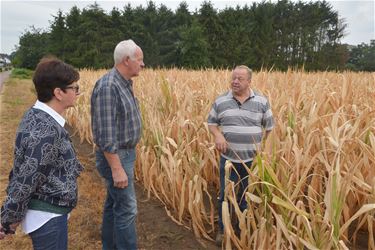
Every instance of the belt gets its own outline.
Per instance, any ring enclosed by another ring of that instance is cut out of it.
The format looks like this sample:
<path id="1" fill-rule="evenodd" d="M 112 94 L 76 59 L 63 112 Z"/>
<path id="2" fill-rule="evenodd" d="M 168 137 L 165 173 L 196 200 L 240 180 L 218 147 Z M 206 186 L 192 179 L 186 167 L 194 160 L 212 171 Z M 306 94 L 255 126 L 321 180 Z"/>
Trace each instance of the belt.
<path id="1" fill-rule="evenodd" d="M 121 145 L 117 148 L 120 149 L 135 149 L 136 146 L 125 145 Z M 94 147 L 95 150 L 97 151 L 101 151 L 99 146 L 95 144 Z"/>
<path id="2" fill-rule="evenodd" d="M 135 149 L 135 146 L 124 145 L 123 147 L 122 145 L 117 148 L 122 149 Z"/>

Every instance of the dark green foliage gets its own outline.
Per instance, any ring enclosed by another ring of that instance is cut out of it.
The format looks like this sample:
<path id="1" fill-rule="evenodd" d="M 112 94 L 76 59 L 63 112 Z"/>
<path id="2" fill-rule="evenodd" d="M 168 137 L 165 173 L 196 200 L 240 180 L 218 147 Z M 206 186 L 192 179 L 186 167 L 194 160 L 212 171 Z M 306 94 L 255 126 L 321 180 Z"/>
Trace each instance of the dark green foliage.
<path id="1" fill-rule="evenodd" d="M 203 33 L 202 35 L 202 39 L 206 40 L 208 44 L 208 53 L 210 65 L 208 66 L 217 67 L 221 67 L 226 65 L 226 61 L 223 55 L 223 50 L 226 45 L 226 37 L 223 36 L 224 31 L 219 19 L 218 13 L 217 11 L 210 2 L 203 2 L 199 11 L 196 15 L 199 23 L 202 28 Z"/>
<path id="2" fill-rule="evenodd" d="M 203 30 L 196 20 L 193 20 L 191 26 L 183 26 L 179 32 L 179 36 L 181 40 L 177 43 L 177 47 L 179 52 L 179 62 L 182 67 L 186 66 L 190 68 L 196 69 L 203 68 L 211 66 L 209 54 L 208 42 L 205 40 L 205 36 L 203 34 Z"/>
<path id="3" fill-rule="evenodd" d="M 49 43 L 49 33 L 44 32 L 39 29 L 37 29 L 32 26 L 30 31 L 26 31 L 20 38 L 19 47 L 14 57 L 12 62 L 15 67 L 33 69 L 37 64 L 41 58 L 45 55 L 49 54 L 47 47 Z"/>
<path id="4" fill-rule="evenodd" d="M 48 47 L 49 45 L 48 51 L 52 54 L 58 57 L 63 60 L 65 60 L 64 55 L 65 57 L 65 49 L 64 45 L 65 43 L 67 30 L 66 29 L 65 18 L 62 13 L 59 9 L 57 16 L 53 16 L 54 20 L 51 24 L 51 30 L 49 34 L 49 40 Z"/>
<path id="5" fill-rule="evenodd" d="M 14 68 L 11 73 L 10 77 L 12 78 L 27 79 L 31 79 L 33 75 L 33 71 L 28 69 L 22 68 Z"/>
<path id="6" fill-rule="evenodd" d="M 266 68 L 285 70 L 289 67 L 303 67 L 308 70 L 342 70 L 348 68 L 359 70 L 373 70 L 374 45 L 361 45 L 352 50 L 350 54 L 346 46 L 340 44 L 346 25 L 328 3 L 324 1 L 314 2 L 282 0 L 275 3 L 267 1 L 242 7 L 230 8 L 218 11 L 211 2 L 205 1 L 194 13 L 190 13 L 187 2 L 182 2 L 174 12 L 164 5 L 157 6 L 150 0 L 145 7 L 141 6 L 133 8 L 129 4 L 120 9 L 114 8 L 107 14 L 96 2 L 81 10 L 75 6 L 67 13 L 57 12 L 50 24 L 48 32 L 32 28 L 20 37 L 20 45 L 13 59 L 16 66 L 33 69 L 42 56 L 52 54 L 79 68 L 109 68 L 113 66 L 113 50 L 119 41 L 131 38 L 142 47 L 146 66 L 153 67 L 179 67 L 195 69 L 208 67 L 219 68 L 230 68 L 238 64 L 245 64 L 256 70 Z"/>
<path id="7" fill-rule="evenodd" d="M 353 70 L 360 71 L 370 71 L 374 72 L 375 70 L 375 40 L 371 40 L 370 44 L 368 45 L 364 43 L 354 47 L 350 52 L 350 58 L 347 65 L 348 68 Z"/>

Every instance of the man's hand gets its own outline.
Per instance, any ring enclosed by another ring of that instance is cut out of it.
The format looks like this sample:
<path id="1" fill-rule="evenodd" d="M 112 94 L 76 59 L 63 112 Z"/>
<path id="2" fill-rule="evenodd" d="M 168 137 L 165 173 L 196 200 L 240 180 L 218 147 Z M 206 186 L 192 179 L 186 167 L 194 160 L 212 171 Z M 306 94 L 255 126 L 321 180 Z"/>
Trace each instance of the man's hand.
<path id="1" fill-rule="evenodd" d="M 226 152 L 228 145 L 227 141 L 226 140 L 222 134 L 221 133 L 215 136 L 215 144 L 216 148 L 220 151 L 218 152 L 224 153 Z"/>
<path id="2" fill-rule="evenodd" d="M 120 165 L 120 167 L 112 169 L 112 176 L 114 183 L 114 187 L 121 188 L 126 188 L 128 185 L 128 177 L 126 173 L 122 167 Z"/>
<path id="3" fill-rule="evenodd" d="M 212 125 L 208 125 L 209 131 L 213 134 L 215 139 L 215 143 L 216 149 L 218 149 L 221 153 L 225 153 L 228 147 L 228 144 L 225 138 L 222 133 L 217 126 Z"/>
<path id="4" fill-rule="evenodd" d="M 118 153 L 114 154 L 104 151 L 104 155 L 108 162 L 110 166 L 112 173 L 113 182 L 114 187 L 121 188 L 126 188 L 128 185 L 128 177 L 122 165 Z"/>

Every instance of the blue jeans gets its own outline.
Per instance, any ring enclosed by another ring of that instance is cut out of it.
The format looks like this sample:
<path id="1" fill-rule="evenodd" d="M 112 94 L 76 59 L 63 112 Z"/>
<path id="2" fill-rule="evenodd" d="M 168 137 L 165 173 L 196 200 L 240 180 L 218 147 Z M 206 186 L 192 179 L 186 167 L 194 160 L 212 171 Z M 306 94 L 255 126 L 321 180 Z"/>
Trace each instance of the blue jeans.
<path id="1" fill-rule="evenodd" d="M 247 207 L 247 203 L 244 194 L 248 186 L 248 174 L 247 170 L 242 163 L 232 163 L 232 168 L 230 172 L 229 180 L 233 181 L 237 188 L 238 185 L 237 197 L 237 201 L 239 205 L 241 211 L 244 211 Z M 222 217 L 222 204 L 224 200 L 225 180 L 225 164 L 227 160 L 224 157 L 220 156 L 219 168 L 220 180 L 220 192 L 218 204 L 218 208 L 219 220 L 218 222 L 220 231 L 223 231 L 224 227 Z M 252 164 L 252 160 L 248 162 L 244 162 L 249 169 Z"/>
<path id="2" fill-rule="evenodd" d="M 68 233 L 67 214 L 55 217 L 50 220 L 41 227 L 34 231 L 28 234 L 32 238 L 33 250 L 66 250 L 68 241 Z"/>
<path id="3" fill-rule="evenodd" d="M 134 164 L 136 156 L 135 149 L 120 149 L 118 153 L 121 163 L 128 177 L 128 186 L 125 188 L 118 188 L 113 186 L 113 181 L 111 169 L 102 151 L 96 151 L 96 166 L 100 175 L 106 180 L 107 195 L 104 206 L 102 228 L 102 250 L 111 250 L 115 249 L 120 250 L 128 250 L 137 249 L 136 221 L 137 207 L 134 183 Z"/>

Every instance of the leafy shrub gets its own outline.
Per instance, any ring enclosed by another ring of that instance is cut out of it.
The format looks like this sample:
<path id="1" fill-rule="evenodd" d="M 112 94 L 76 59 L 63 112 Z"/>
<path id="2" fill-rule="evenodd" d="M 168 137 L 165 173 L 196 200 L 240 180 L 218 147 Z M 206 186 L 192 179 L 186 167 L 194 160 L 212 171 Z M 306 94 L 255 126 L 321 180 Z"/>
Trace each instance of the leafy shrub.
<path id="1" fill-rule="evenodd" d="M 33 71 L 31 70 L 26 69 L 22 68 L 14 68 L 11 73 L 10 77 L 12 78 L 27 79 L 31 79 L 33 74 Z"/>

